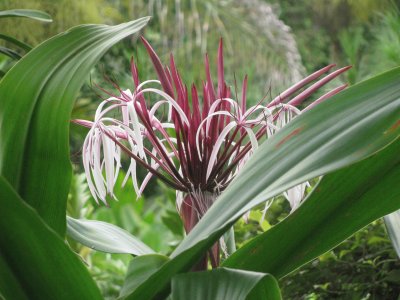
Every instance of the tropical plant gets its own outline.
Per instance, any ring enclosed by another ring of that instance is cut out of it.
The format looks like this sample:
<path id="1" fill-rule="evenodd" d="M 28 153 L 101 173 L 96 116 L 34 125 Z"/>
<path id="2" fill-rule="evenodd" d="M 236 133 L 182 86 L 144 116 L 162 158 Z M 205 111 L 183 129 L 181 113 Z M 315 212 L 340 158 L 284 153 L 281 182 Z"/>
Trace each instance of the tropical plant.
<path id="1" fill-rule="evenodd" d="M 176 191 L 176 205 L 181 216 L 186 233 L 190 232 L 231 182 L 262 140 L 273 135 L 300 113 L 299 106 L 318 89 L 350 68 L 342 68 L 319 80 L 302 92 L 298 93 L 304 86 L 318 79 L 325 73 L 331 70 L 334 65 L 330 65 L 312 74 L 274 98 L 269 104 L 265 105 L 260 100 L 257 105 L 247 108 L 247 76 L 243 81 L 242 91 L 239 99 L 225 82 L 222 39 L 219 44 L 217 65 L 218 71 L 218 86 L 214 86 L 211 78 L 209 58 L 205 57 L 205 67 L 206 79 L 200 95 L 194 83 L 191 87 L 190 95 L 175 65 L 173 55 L 170 59 L 170 70 L 162 65 L 160 60 L 148 42 L 142 38 L 158 76 L 158 80 L 140 81 L 137 67 L 132 60 L 131 69 L 135 87 L 134 91 L 123 90 L 116 84 L 119 95 L 102 89 L 109 97 L 99 105 L 93 122 L 85 120 L 73 120 L 78 124 L 91 128 L 83 145 L 83 163 L 90 191 L 96 202 L 100 200 L 105 203 L 107 194 L 116 199 L 114 188 L 121 166 L 121 154 L 125 153 L 131 159 L 123 184 L 131 175 L 136 194 L 139 197 L 153 175 Z M 220 243 L 216 243 L 198 267 L 207 270 L 208 258 L 214 268 L 220 265 L 220 247 L 227 254 L 233 252 L 228 250 L 224 238 Z M 304 194 L 307 183 L 303 183 L 290 189 L 285 195 L 294 210 L 299 206 Z M 322 96 L 306 108 L 305 111 L 343 90 L 347 85 L 342 85 Z M 149 172 L 140 185 L 137 174 L 137 165 L 146 168 Z M 162 98 L 151 106 L 147 101 L 152 95 Z M 235 243 L 231 235 L 231 244 Z"/>
<path id="2" fill-rule="evenodd" d="M 21 17 L 43 22 L 52 22 L 51 16 L 44 12 L 36 10 L 20 9 L 14 9 L 12 10 L 8 10 L 0 11 L 0 19 L 5 18 L 12 18 Z M 8 43 L 21 49 L 25 52 L 29 52 L 33 47 L 11 36 L 1 33 L 0 34 L 0 40 L 4 40 Z M 19 52 L 7 47 L 0 46 L 0 53 L 14 60 L 18 60 L 23 56 Z M 0 78 L 5 74 L 5 70 L 0 70 Z"/>
<path id="3" fill-rule="evenodd" d="M 68 219 L 70 229 L 73 224 L 81 236 L 80 241 L 91 239 L 97 249 L 112 245 L 118 248 L 122 245 L 136 256 L 130 263 L 120 297 L 128 299 L 166 298 L 171 293 L 172 299 L 215 299 L 223 294 L 230 299 L 280 299 L 280 293 L 276 280 L 330 249 L 372 221 L 400 208 L 400 195 L 396 185 L 400 176 L 399 159 L 400 69 L 397 68 L 349 88 L 301 114 L 260 145 L 236 176 L 169 257 L 155 253 L 136 238 L 109 224 Z M 28 53 L 0 82 L 0 202 L 2 209 L 0 240 L 0 294 L 7 299 L 43 298 L 60 299 L 101 299 L 101 295 L 82 262 L 64 242 L 66 227 L 66 203 L 71 177 L 68 146 L 68 134 L 70 114 L 75 97 L 90 69 L 107 49 L 121 39 L 140 30 L 148 21 L 148 17 L 116 26 L 92 25 L 79 26 L 45 42 Z M 251 208 L 299 184 L 324 174 L 326 174 L 305 201 L 286 219 L 241 247 L 222 262 L 221 268 L 195 273 L 189 271 L 226 232 Z M 158 68 L 163 89 L 170 89 L 164 69 Z M 110 175 L 109 161 L 105 163 L 107 180 Z M 182 115 L 175 105 L 171 113 Z M 116 232 L 114 238 L 108 234 L 109 230 Z M 38 71 L 48 76 L 36 76 Z"/>

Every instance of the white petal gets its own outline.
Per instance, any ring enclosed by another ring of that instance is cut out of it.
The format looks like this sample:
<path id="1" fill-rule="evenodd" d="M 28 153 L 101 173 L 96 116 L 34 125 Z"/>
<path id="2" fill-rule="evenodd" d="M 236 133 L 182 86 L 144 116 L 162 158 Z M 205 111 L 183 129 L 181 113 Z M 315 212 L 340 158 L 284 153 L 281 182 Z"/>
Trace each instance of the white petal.
<path id="1" fill-rule="evenodd" d="M 104 185 L 102 174 L 101 161 L 100 152 L 101 152 L 100 148 L 101 146 L 100 139 L 101 139 L 100 135 L 99 130 L 96 130 L 94 138 L 94 143 L 92 151 L 93 151 L 93 155 L 92 157 L 93 161 L 92 172 L 96 189 L 98 193 L 99 198 L 105 203 L 106 203 L 105 196 L 106 198 L 106 191 Z"/>
<path id="2" fill-rule="evenodd" d="M 199 158 L 200 158 L 201 161 L 201 154 L 199 142 L 199 136 L 202 130 L 202 128 L 205 122 L 207 122 L 210 118 L 221 115 L 226 115 L 230 117 L 232 115 L 225 111 L 219 111 L 221 112 L 217 112 L 210 114 L 205 118 L 202 121 L 199 125 L 198 129 L 196 133 L 196 146 Z M 206 124 L 206 136 L 210 136 L 208 134 L 208 132 L 209 131 Z"/>
<path id="3" fill-rule="evenodd" d="M 146 88 L 148 89 L 144 89 L 139 93 L 152 92 L 158 94 L 171 103 L 171 104 L 175 109 L 176 111 L 180 116 L 182 120 L 186 125 L 190 127 L 190 123 L 181 107 L 178 104 L 173 98 L 166 93 L 164 91 L 152 88 Z"/>
<path id="4" fill-rule="evenodd" d="M 136 110 L 135 111 L 134 103 L 129 101 L 128 106 L 128 110 L 130 115 L 131 121 L 132 127 L 133 125 L 134 139 L 135 143 L 138 147 L 139 152 L 139 156 L 142 158 L 146 157 L 144 152 L 143 139 L 142 133 L 140 129 L 140 125 Z"/>
<path id="5" fill-rule="evenodd" d="M 226 126 L 225 126 L 214 145 L 207 168 L 206 178 L 208 181 L 208 178 L 214 165 L 217 158 L 218 152 L 226 136 L 233 128 L 237 126 L 236 122 L 231 122 Z"/>
<path id="6" fill-rule="evenodd" d="M 251 143 L 252 150 L 255 151 L 258 147 L 258 142 L 256 136 L 252 130 L 253 129 L 247 128 L 249 127 L 244 127 L 244 128 L 246 131 Z"/>

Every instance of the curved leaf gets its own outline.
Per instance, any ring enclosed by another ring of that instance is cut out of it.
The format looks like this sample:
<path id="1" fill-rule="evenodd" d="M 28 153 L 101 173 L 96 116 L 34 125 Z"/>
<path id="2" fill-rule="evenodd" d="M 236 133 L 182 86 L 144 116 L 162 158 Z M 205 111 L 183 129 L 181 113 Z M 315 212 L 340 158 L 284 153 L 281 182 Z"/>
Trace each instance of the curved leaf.
<path id="1" fill-rule="evenodd" d="M 0 228 L 0 251 L 1 255 L 0 264 L 6 265 L 7 269 L 1 268 L 0 274 L 7 271 L 7 277 L 0 276 L 0 293 L 6 297 L 13 293 L 12 288 L 21 288 L 14 291 L 14 295 L 10 299 L 24 299 L 23 294 L 29 299 L 102 299 L 99 290 L 86 269 L 76 254 L 71 251 L 60 237 L 43 222 L 35 211 L 20 198 L 4 178 L 0 176 L 0 203 L 1 209 Z"/>
<path id="2" fill-rule="evenodd" d="M 141 284 L 145 281 L 157 270 L 164 264 L 169 260 L 166 256 L 158 254 L 150 254 L 136 257 L 130 262 L 124 284 L 121 290 L 120 295 L 121 299 L 125 297 L 131 293 Z"/>
<path id="3" fill-rule="evenodd" d="M 29 51 L 33 48 L 31 46 L 14 38 L 10 36 L 6 35 L 0 33 L 0 39 L 2 39 L 15 45 L 25 50 L 25 51 Z"/>
<path id="4" fill-rule="evenodd" d="M 400 259 L 400 210 L 398 210 L 384 217 L 384 221 L 386 226 L 389 237 L 397 254 L 397 255 Z"/>
<path id="5" fill-rule="evenodd" d="M 143 18 L 138 20 L 114 26 L 98 25 L 85 25 L 79 26 L 46 41 L 23 57 L 5 76 L 0 83 L 0 143 L 0 174 L 4 176 L 27 202 L 38 211 L 42 218 L 63 237 L 66 226 L 66 202 L 71 176 L 71 167 L 69 159 L 69 119 L 75 97 L 92 67 L 104 53 L 110 47 L 120 40 L 136 32 L 145 26 L 150 18 Z"/>
<path id="6" fill-rule="evenodd" d="M 139 255 L 150 254 L 155 253 L 152 249 L 128 232 L 114 225 L 105 222 L 99 221 L 80 219 L 75 219 L 67 216 L 67 235 L 76 241 L 92 249 L 109 253 L 115 253 Z"/>
<path id="7" fill-rule="evenodd" d="M 371 222 L 395 210 L 400 208 L 400 191 L 398 184 L 400 177 L 400 138 L 382 151 L 370 158 L 354 165 L 325 176 L 310 195 L 296 211 L 280 223 L 261 235 L 249 242 L 226 260 L 224 266 L 244 269 L 261 272 L 268 272 L 279 278 L 291 272 L 305 263 L 329 250 Z"/>
<path id="8" fill-rule="evenodd" d="M 0 255 L 0 299 L 26 300 L 30 299 L 24 292 L 18 281 L 18 279 L 14 276 L 13 272 L 9 267 L 2 255 Z"/>
<path id="9" fill-rule="evenodd" d="M 14 10 L 10 10 L 0 11 L 0 18 L 11 17 L 24 17 L 39 21 L 46 22 L 51 22 L 53 21 L 50 15 L 45 12 L 37 10 L 27 9 L 12 9 Z"/>
<path id="10" fill-rule="evenodd" d="M 268 274 L 259 273 L 225 268 L 219 268 L 211 271 L 203 272 L 196 272 L 176 275 L 172 279 L 172 291 L 171 295 L 173 300 L 184 300 L 188 299 L 195 300 L 229 300 L 233 299 L 238 300 L 257 300 L 261 299 L 270 300 L 282 299 L 277 281 L 274 277 Z"/>
<path id="11" fill-rule="evenodd" d="M 213 205 L 196 226 L 171 255 L 172 259 L 131 295 L 132 299 L 140 295 L 144 299 L 149 299 L 157 295 L 164 295 L 168 292 L 170 278 L 175 274 L 189 269 L 196 259 L 203 253 L 240 217 L 251 208 L 295 185 L 320 175 L 328 173 L 356 162 L 372 154 L 397 138 L 400 131 L 400 67 L 356 85 L 322 103 L 298 117 L 259 147 L 234 180 Z"/>
<path id="12" fill-rule="evenodd" d="M 20 54 L 13 50 L 5 47 L 1 47 L 0 45 L 0 53 L 5 55 L 15 60 L 18 60 L 22 58 L 22 56 Z"/>

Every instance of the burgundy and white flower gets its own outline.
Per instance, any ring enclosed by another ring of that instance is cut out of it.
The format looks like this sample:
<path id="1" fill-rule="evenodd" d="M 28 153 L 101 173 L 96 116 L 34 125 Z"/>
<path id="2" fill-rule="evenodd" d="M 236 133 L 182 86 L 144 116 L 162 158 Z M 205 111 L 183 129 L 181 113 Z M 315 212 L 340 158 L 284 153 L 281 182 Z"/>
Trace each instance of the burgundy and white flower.
<path id="1" fill-rule="evenodd" d="M 235 94 L 224 80 L 223 49 L 222 40 L 219 45 L 217 64 L 218 78 L 216 86 L 211 79 L 209 58 L 205 57 L 205 78 L 200 90 L 194 85 L 187 87 L 183 81 L 176 67 L 171 54 L 169 66 L 164 66 L 148 42 L 142 38 L 158 76 L 158 80 L 140 81 L 136 65 L 131 61 L 131 69 L 134 85 L 133 89 L 122 90 L 116 86 L 119 91 L 116 95 L 106 92 L 111 96 L 99 105 L 93 122 L 82 120 L 74 120 L 79 124 L 90 128 L 83 146 L 83 163 L 89 187 L 93 197 L 106 203 L 106 195 L 116 198 L 113 191 L 121 165 L 121 156 L 123 152 L 131 158 L 124 182 L 131 176 L 136 193 L 140 195 L 153 175 L 177 191 L 177 207 L 183 220 L 186 232 L 190 231 L 211 206 L 221 192 L 227 187 L 246 161 L 257 148 L 260 141 L 271 136 L 301 112 L 302 103 L 318 89 L 348 69 L 349 67 L 342 68 L 324 76 L 335 66 L 327 66 L 305 78 L 282 93 L 267 104 L 264 99 L 254 106 L 247 107 L 247 76 L 243 81 L 240 95 Z M 303 198 L 306 183 L 288 190 L 284 195 L 289 201 L 294 210 Z M 314 101 L 306 110 L 344 89 L 347 85 L 342 85 Z M 149 172 L 143 180 L 138 180 L 137 171 L 138 166 L 145 168 Z"/>

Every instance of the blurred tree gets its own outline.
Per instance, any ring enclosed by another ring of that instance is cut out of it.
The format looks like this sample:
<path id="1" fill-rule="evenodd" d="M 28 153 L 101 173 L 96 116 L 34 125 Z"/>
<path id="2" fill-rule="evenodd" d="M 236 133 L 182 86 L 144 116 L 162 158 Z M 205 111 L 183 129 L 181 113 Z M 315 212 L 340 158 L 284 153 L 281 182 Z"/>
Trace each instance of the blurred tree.
<path id="1" fill-rule="evenodd" d="M 296 37 L 297 42 L 306 67 L 309 72 L 329 63 L 334 62 L 341 64 L 349 63 L 354 64 L 355 60 L 348 57 L 349 51 L 353 52 L 349 56 L 357 55 L 362 57 L 364 49 L 364 41 L 370 42 L 372 39 L 371 30 L 379 21 L 381 13 L 393 10 L 393 7 L 398 7 L 400 1 L 384 0 L 338 0 L 326 1 L 314 0 L 306 1 L 288 0 L 284 1 L 274 0 L 268 0 L 281 9 L 279 16 L 291 27 Z M 357 76 L 355 70 L 347 73 L 350 77 L 350 81 L 353 83 Z M 360 44 L 352 46 L 348 43 L 352 42 Z"/>
<path id="2" fill-rule="evenodd" d="M 273 91 L 278 92 L 292 83 L 301 79 L 304 74 L 304 70 L 296 43 L 289 27 L 279 19 L 270 5 L 261 0 L 234 0 L 222 1 L 212 0 L 200 1 L 196 0 L 138 1 L 121 0 L 115 2 L 126 19 L 132 19 L 147 14 L 153 16 L 153 21 L 146 29 L 146 36 L 167 62 L 170 51 L 174 53 L 177 62 L 184 71 L 184 76 L 188 84 L 192 81 L 199 83 L 200 78 L 204 78 L 204 73 L 202 61 L 205 53 L 209 54 L 211 63 L 216 61 L 216 46 L 220 37 L 224 39 L 226 49 L 225 62 L 228 79 L 233 87 L 234 83 L 233 72 L 237 73 L 238 87 L 245 73 L 249 74 L 251 86 L 249 93 L 250 98 L 255 102 L 265 95 L 271 85 Z"/>
<path id="3" fill-rule="evenodd" d="M 46 12 L 52 16 L 54 22 L 47 24 L 39 24 L 31 20 L 9 19 L 1 20 L 2 32 L 11 36 L 13 36 L 30 44 L 35 45 L 54 35 L 73 27 L 85 23 L 111 23 L 115 19 L 120 18 L 119 12 L 111 7 L 109 3 L 105 0 L 87 0 L 85 1 L 73 0 L 3 0 L 0 3 L 0 10 L 20 8 L 24 8 L 41 10 Z"/>
<path id="4" fill-rule="evenodd" d="M 374 39 L 372 45 L 368 58 L 368 65 L 377 72 L 381 72 L 386 69 L 400 65 L 400 11 L 398 7 L 394 7 L 390 10 L 381 14 L 376 26 L 372 30 L 372 34 Z"/>
<path id="5" fill-rule="evenodd" d="M 25 7 L 44 10 L 53 16 L 54 21 L 52 25 L 42 26 L 28 22 L 17 25 L 14 19 L 3 23 L 4 31 L 34 45 L 47 38 L 72 26 L 84 23 L 116 23 L 152 14 L 153 20 L 146 29 L 146 35 L 157 50 L 167 56 L 171 50 L 175 53 L 178 65 L 182 65 L 188 84 L 203 77 L 202 62 L 204 54 L 209 50 L 210 62 L 215 62 L 216 46 L 220 37 L 224 38 L 226 49 L 226 70 L 230 84 L 234 86 L 233 73 L 235 72 L 240 83 L 245 73 L 249 73 L 250 80 L 249 97 L 254 103 L 267 94 L 269 87 L 276 93 L 297 81 L 305 74 L 296 43 L 289 27 L 278 18 L 271 5 L 261 0 L 229 0 L 225 1 L 211 0 L 202 1 L 194 0 L 139 0 L 135 1 L 125 0 L 88 0 L 83 2 L 76 0 L 59 0 L 55 1 L 45 0 L 6 0 L 0 5 L 0 9 Z"/>

